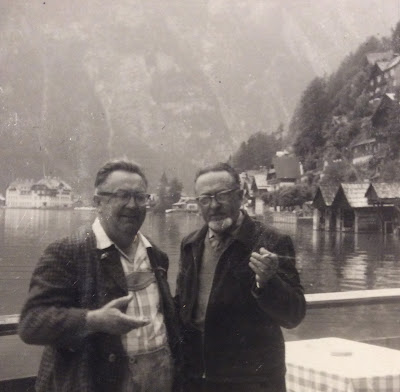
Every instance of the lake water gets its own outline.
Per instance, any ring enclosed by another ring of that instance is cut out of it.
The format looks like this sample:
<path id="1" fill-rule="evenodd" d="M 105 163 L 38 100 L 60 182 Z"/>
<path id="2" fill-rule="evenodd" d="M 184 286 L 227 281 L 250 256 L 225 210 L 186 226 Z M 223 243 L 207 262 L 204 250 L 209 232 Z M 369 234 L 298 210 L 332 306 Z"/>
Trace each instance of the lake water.
<path id="1" fill-rule="evenodd" d="M 309 293 L 381 288 L 391 288 L 400 287 L 400 251 L 399 238 L 392 236 L 385 237 L 380 234 L 326 233 L 313 231 L 311 225 L 277 224 L 276 227 L 282 232 L 291 235 L 297 251 L 297 265 L 305 291 Z M 32 272 L 37 260 L 45 247 L 54 240 L 70 233 L 83 224 L 92 222 L 95 216 L 94 211 L 73 211 L 0 209 L 0 314 L 18 314 L 26 297 Z M 286 340 L 306 339 L 330 336 L 334 336 L 357 340 L 374 339 L 383 337 L 398 336 L 400 328 L 400 304 L 372 305 L 309 310 L 304 321 L 294 330 L 284 330 Z M 147 217 L 142 231 L 154 240 L 170 257 L 169 280 L 174 293 L 178 263 L 180 239 L 186 234 L 202 225 L 201 216 L 172 214 L 159 217 L 150 213 Z M 41 354 L 42 347 L 24 345 L 16 335 L 0 338 L 0 379 L 13 379 L 36 374 Z"/>
<path id="2" fill-rule="evenodd" d="M 312 230 L 311 224 L 275 224 L 281 232 L 291 235 L 296 248 L 297 258 L 297 265 L 305 291 L 309 293 L 381 288 L 392 288 L 400 286 L 400 242 L 398 237 L 376 234 L 326 233 Z M 8 209 L 0 209 L 0 314 L 13 314 L 19 312 L 26 295 L 32 271 L 43 249 L 51 242 L 70 233 L 83 224 L 92 222 L 95 216 L 95 211 Z M 179 245 L 183 236 L 202 225 L 201 217 L 194 214 L 169 214 L 161 216 L 149 213 L 142 230 L 146 234 L 168 254 L 170 259 L 169 282 L 174 293 L 179 254 Z"/>

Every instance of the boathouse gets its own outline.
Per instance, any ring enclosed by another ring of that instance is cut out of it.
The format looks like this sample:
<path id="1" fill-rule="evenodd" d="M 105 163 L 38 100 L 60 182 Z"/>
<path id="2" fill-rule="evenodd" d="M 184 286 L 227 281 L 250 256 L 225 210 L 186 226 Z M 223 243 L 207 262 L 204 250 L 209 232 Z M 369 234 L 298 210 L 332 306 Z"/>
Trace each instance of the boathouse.
<path id="1" fill-rule="evenodd" d="M 394 231 L 400 231 L 400 183 L 362 183 L 343 183 L 339 186 L 325 185 L 320 185 L 313 199 L 314 214 L 313 219 L 313 228 L 316 230 L 331 231 L 360 232 L 377 232 L 390 233 Z"/>
<path id="2" fill-rule="evenodd" d="M 336 230 L 336 214 L 334 214 L 331 207 L 335 196 L 339 186 L 331 185 L 320 185 L 314 197 L 312 204 L 314 208 L 313 217 L 313 230 L 319 230 L 332 231 Z"/>
<path id="3" fill-rule="evenodd" d="M 368 201 L 368 204 L 374 207 L 377 213 L 381 226 L 381 230 L 385 233 L 390 233 L 394 231 L 398 232 L 400 227 L 400 183 L 371 183 L 366 192 L 366 197 Z"/>
<path id="4" fill-rule="evenodd" d="M 370 183 L 342 183 L 339 188 L 332 203 L 332 208 L 336 216 L 336 231 L 348 231 L 352 232 L 379 231 L 380 226 L 376 209 L 368 203 L 368 200 L 365 195 Z"/>

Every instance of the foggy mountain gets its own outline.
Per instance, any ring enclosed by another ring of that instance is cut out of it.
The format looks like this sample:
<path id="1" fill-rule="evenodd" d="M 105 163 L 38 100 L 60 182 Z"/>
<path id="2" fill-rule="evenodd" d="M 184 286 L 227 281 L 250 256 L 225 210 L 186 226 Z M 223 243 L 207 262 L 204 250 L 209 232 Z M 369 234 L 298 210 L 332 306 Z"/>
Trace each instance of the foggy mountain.
<path id="1" fill-rule="evenodd" d="M 377 0 L 350 1 L 206 0 L 119 0 L 106 3 L 100 0 L 72 1 L 48 0 L 44 1 L 0 0 L 0 192 L 4 193 L 9 182 L 17 178 L 39 178 L 44 175 L 60 176 L 79 192 L 91 190 L 96 169 L 109 157 L 127 156 L 143 165 L 154 190 L 164 169 L 169 177 L 176 176 L 184 182 L 186 191 L 192 193 L 191 183 L 195 169 L 204 163 L 227 159 L 249 135 L 258 131 L 273 132 L 280 123 L 287 124 L 303 89 L 314 76 L 331 73 L 345 55 L 369 35 L 386 35 L 398 19 L 387 1 L 384 6 Z M 362 18 L 355 17 L 355 4 L 363 4 Z"/>

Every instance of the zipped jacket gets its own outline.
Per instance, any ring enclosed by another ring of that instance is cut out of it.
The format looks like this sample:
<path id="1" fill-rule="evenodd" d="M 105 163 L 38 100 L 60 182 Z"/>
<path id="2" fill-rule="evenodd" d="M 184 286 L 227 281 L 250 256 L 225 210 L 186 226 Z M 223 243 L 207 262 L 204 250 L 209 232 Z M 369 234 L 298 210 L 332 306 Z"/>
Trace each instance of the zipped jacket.
<path id="1" fill-rule="evenodd" d="M 195 328 L 193 320 L 198 294 L 200 265 L 204 248 L 204 240 L 208 230 L 207 225 L 184 238 L 181 245 L 180 268 L 178 275 L 175 301 L 180 319 L 184 356 L 184 377 L 187 379 L 204 377 L 210 381 L 223 382 L 267 382 L 272 379 L 281 378 L 285 376 L 285 354 L 284 343 L 281 327 L 294 328 L 301 322 L 305 315 L 306 306 L 303 290 L 295 264 L 295 251 L 290 237 L 279 233 L 275 230 L 251 218 L 246 214 L 244 220 L 237 233 L 230 239 L 217 264 L 205 316 L 204 333 Z M 259 252 L 261 247 L 279 255 L 279 265 L 277 274 L 271 278 L 263 289 L 257 289 L 255 282 L 255 275 L 248 265 L 250 256 L 253 251 Z"/>

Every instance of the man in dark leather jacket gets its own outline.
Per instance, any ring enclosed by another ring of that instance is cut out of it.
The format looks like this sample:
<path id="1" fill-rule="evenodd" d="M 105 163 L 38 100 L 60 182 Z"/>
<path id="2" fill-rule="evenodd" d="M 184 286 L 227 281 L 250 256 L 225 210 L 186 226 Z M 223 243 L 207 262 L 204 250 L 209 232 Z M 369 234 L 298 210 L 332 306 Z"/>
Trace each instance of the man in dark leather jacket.
<path id="1" fill-rule="evenodd" d="M 295 251 L 290 237 L 281 234 L 250 217 L 240 209 L 243 196 L 238 175 L 234 169 L 226 164 L 218 164 L 199 171 L 195 179 L 195 188 L 200 209 L 206 224 L 201 230 L 192 233 L 183 239 L 181 246 L 180 268 L 177 281 L 176 302 L 180 318 L 183 335 L 185 391 L 244 391 L 285 392 L 285 350 L 281 327 L 295 328 L 305 316 L 305 300 L 298 273 L 295 267 Z"/>

